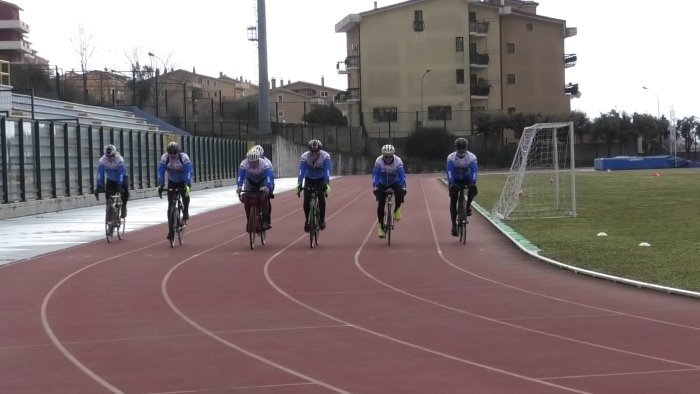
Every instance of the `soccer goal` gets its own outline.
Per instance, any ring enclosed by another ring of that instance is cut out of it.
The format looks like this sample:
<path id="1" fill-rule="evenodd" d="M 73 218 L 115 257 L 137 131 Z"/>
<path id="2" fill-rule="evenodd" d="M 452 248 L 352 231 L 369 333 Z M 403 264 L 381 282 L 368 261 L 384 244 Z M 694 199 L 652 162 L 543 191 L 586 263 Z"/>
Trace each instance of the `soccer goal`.
<path id="1" fill-rule="evenodd" d="M 573 121 L 564 123 L 538 123 L 525 128 L 517 148 L 512 165 L 499 199 L 493 210 L 493 214 L 503 220 L 572 217 L 576 216 L 576 198 Z"/>

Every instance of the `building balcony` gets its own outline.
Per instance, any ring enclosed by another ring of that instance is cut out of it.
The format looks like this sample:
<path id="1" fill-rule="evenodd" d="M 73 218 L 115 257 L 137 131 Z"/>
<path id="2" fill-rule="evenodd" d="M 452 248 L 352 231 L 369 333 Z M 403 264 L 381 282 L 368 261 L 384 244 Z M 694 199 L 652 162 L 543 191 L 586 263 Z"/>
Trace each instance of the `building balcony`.
<path id="1" fill-rule="evenodd" d="M 341 61 L 336 64 L 337 69 L 339 74 L 346 74 L 352 70 L 359 70 L 360 66 L 360 56 L 349 56 L 343 61 Z"/>
<path id="2" fill-rule="evenodd" d="M 360 102 L 360 88 L 350 88 L 343 92 L 338 93 L 335 98 L 335 102 L 341 103 L 346 102 Z"/>
<path id="3" fill-rule="evenodd" d="M 575 27 L 566 27 L 564 33 L 564 38 L 567 38 L 572 37 L 577 35 L 577 28 Z"/>
<path id="4" fill-rule="evenodd" d="M 485 22 L 469 21 L 469 32 L 470 36 L 481 37 L 485 37 L 488 35 L 488 31 L 489 23 Z"/>
<path id="5" fill-rule="evenodd" d="M 489 55 L 487 54 L 482 54 L 474 52 L 470 54 L 470 60 L 469 60 L 471 69 L 472 68 L 487 68 L 489 63 Z"/>
<path id="6" fill-rule="evenodd" d="M 574 84 L 570 83 L 564 86 L 564 93 L 569 96 L 577 98 L 581 96 L 578 83 Z"/>
<path id="7" fill-rule="evenodd" d="M 29 25 L 25 23 L 20 20 L 0 20 L 0 29 L 11 29 L 20 31 L 22 33 L 26 34 L 30 33 Z"/>
<path id="8" fill-rule="evenodd" d="M 472 100 L 487 100 L 490 92 L 490 86 L 472 86 L 470 90 L 470 96 Z"/>
<path id="9" fill-rule="evenodd" d="M 569 68 L 575 66 L 576 64 L 577 59 L 577 55 L 575 54 L 565 54 L 563 59 L 564 61 L 565 68 Z"/>
<path id="10" fill-rule="evenodd" d="M 33 53 L 29 42 L 22 40 L 17 40 L 15 41 L 0 41 L 0 50 L 6 50 L 23 51 L 29 54 Z"/>

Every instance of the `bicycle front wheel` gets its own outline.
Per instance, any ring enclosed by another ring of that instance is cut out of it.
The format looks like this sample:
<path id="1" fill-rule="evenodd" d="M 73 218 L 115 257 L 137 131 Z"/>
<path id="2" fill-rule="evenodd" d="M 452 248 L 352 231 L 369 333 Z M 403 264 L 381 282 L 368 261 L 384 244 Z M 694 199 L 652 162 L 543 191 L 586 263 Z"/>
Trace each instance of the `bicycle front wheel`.
<path id="1" fill-rule="evenodd" d="M 105 233 L 106 239 L 108 243 L 111 243 L 113 236 L 114 232 L 113 217 L 112 208 L 109 204 L 109 201 L 106 207 L 106 214 Z"/>
<path id="2" fill-rule="evenodd" d="M 467 223 L 466 206 L 466 202 L 462 196 L 460 199 L 458 209 L 458 222 L 459 240 L 461 244 L 466 244 L 466 229 Z"/>
<path id="3" fill-rule="evenodd" d="M 392 245 L 391 244 L 391 237 L 393 226 L 393 219 L 392 204 L 388 202 L 387 207 L 387 211 L 385 215 L 385 237 L 387 240 L 388 246 Z"/>
<path id="4" fill-rule="evenodd" d="M 182 205 L 179 205 L 177 211 L 177 217 L 176 228 L 178 240 L 178 242 L 181 246 L 184 242 L 184 236 L 185 226 L 182 219 L 183 207 Z"/>
<path id="5" fill-rule="evenodd" d="M 317 208 L 313 203 L 309 214 L 308 222 L 309 226 L 309 235 L 310 247 L 313 248 L 318 244 L 318 220 L 317 222 L 318 216 Z"/>

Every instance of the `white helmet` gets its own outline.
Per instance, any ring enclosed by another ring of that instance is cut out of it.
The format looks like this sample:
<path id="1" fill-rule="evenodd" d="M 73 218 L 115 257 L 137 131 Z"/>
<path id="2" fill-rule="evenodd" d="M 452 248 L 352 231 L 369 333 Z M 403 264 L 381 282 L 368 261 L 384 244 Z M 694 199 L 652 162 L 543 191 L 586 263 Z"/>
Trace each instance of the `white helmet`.
<path id="1" fill-rule="evenodd" d="M 247 158 L 248 162 L 257 162 L 260 158 L 260 154 L 257 150 L 253 149 L 251 149 L 247 154 Z"/>
<path id="2" fill-rule="evenodd" d="M 256 145 L 250 150 L 254 150 L 257 151 L 262 157 L 264 154 L 264 150 L 262 146 L 260 145 Z"/>
<path id="3" fill-rule="evenodd" d="M 395 149 L 393 145 L 387 144 L 382 147 L 381 152 L 385 157 L 390 157 L 394 155 L 395 151 Z"/>

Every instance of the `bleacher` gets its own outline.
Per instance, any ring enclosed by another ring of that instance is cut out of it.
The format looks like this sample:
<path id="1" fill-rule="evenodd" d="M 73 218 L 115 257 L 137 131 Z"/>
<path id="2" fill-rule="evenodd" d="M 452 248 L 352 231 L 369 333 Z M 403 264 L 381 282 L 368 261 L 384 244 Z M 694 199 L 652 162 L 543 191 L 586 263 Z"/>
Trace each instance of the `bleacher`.
<path id="1" fill-rule="evenodd" d="M 146 119 L 135 116 L 132 112 L 116 109 L 74 103 L 43 98 L 34 97 L 34 120 L 52 120 L 56 121 L 75 120 L 82 125 L 91 125 L 95 127 L 101 127 L 140 131 L 160 131 L 167 133 L 171 131 L 162 131 L 158 125 L 149 123 Z M 12 104 L 8 116 L 17 118 L 32 119 L 31 96 L 16 93 L 12 93 Z"/>

